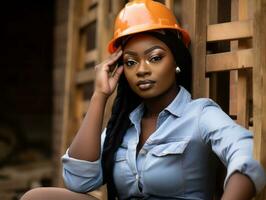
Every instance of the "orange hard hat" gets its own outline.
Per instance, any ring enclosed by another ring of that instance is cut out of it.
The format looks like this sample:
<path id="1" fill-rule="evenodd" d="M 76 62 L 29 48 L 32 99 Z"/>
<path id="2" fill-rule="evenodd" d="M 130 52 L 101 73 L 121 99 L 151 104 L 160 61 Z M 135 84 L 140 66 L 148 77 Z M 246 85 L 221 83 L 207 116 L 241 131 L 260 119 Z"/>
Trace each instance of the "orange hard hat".
<path id="1" fill-rule="evenodd" d="M 190 42 L 190 37 L 187 31 L 181 28 L 177 22 L 175 17 L 171 10 L 161 3 L 150 0 L 133 0 L 128 3 L 125 6 L 120 12 L 115 20 L 114 35 L 112 39 L 108 45 L 108 52 L 113 53 L 117 48 L 116 44 L 117 40 L 125 36 L 146 31 L 154 30 L 159 29 L 174 29 L 179 31 L 182 35 L 182 39 L 187 48 Z"/>

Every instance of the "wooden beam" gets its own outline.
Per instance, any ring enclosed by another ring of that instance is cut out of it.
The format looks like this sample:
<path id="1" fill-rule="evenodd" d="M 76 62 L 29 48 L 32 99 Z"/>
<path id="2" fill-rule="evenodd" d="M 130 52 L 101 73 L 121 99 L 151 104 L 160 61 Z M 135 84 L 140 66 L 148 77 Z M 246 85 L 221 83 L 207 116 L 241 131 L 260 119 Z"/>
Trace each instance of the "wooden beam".
<path id="1" fill-rule="evenodd" d="M 251 49 L 245 49 L 247 50 L 242 50 L 231 52 L 222 53 L 214 54 L 210 54 L 206 56 L 206 71 L 207 73 L 212 72 L 224 71 L 231 70 L 239 69 L 250 68 L 253 66 L 253 50 Z"/>
<path id="2" fill-rule="evenodd" d="M 238 75 L 238 71 L 236 70 L 231 70 L 230 73 L 230 79 L 229 104 L 229 114 L 232 116 L 237 116 L 237 89 Z M 238 13 L 239 9 L 238 3 L 240 2 L 237 0 L 231 0 L 231 21 L 237 21 L 238 19 L 239 14 Z M 230 41 L 230 47 L 231 51 L 235 51 L 238 50 L 238 40 L 232 40 L 234 41 Z"/>
<path id="3" fill-rule="evenodd" d="M 85 63 L 87 63 L 95 61 L 95 63 L 98 59 L 98 50 L 96 49 L 94 49 L 90 51 L 85 54 Z"/>
<path id="4" fill-rule="evenodd" d="M 266 50 L 266 5 L 266 0 L 255 0 L 254 21 L 254 36 L 253 40 L 254 56 L 253 82 L 253 105 L 254 111 L 253 109 L 254 115 L 254 151 L 255 157 L 263 166 L 265 170 L 266 166 L 266 107 L 266 56 L 265 57 Z M 266 200 L 266 188 L 262 192 L 255 200 Z"/>
<path id="5" fill-rule="evenodd" d="M 91 0 L 90 5 L 90 6 L 94 5 L 98 3 L 98 0 Z"/>
<path id="6" fill-rule="evenodd" d="M 193 81 L 192 85 L 193 84 L 192 88 L 193 98 L 205 97 L 206 95 L 206 80 L 205 76 L 206 54 L 206 50 L 207 20 L 207 0 L 203 0 L 199 1 L 195 0 L 191 2 L 192 4 L 192 8 L 195 9 L 194 21 L 192 25 L 194 25 L 194 27 L 192 27 L 192 37 L 194 41 L 193 42 L 192 48 L 193 64 Z"/>
<path id="7" fill-rule="evenodd" d="M 90 12 L 87 12 L 86 15 L 83 16 L 80 20 L 80 24 L 79 26 L 81 29 L 84 28 L 94 21 L 96 20 L 97 16 L 97 8 L 90 10 Z"/>
<path id="8" fill-rule="evenodd" d="M 239 21 L 223 23 L 218 24 L 208 25 L 207 32 L 207 41 L 210 42 L 228 40 L 233 40 L 252 37 L 253 33 L 253 31 L 252 20 L 242 20 L 244 21 Z"/>
<path id="9" fill-rule="evenodd" d="M 97 55 L 98 61 L 102 61 L 103 60 L 108 56 L 107 49 L 107 45 L 110 40 L 111 40 L 113 32 L 113 28 L 110 28 L 110 24 L 114 24 L 114 21 L 111 21 L 111 18 L 108 17 L 110 13 L 109 12 L 109 3 L 104 0 L 99 0 L 98 4 L 97 23 L 97 47 Z"/>
<path id="10" fill-rule="evenodd" d="M 208 0 L 207 11 L 207 25 L 216 24 L 218 23 L 218 0 Z"/>
<path id="11" fill-rule="evenodd" d="M 249 81 L 252 70 L 239 70 L 238 72 L 237 93 L 237 123 L 241 124 L 244 127 L 248 128 L 249 126 L 250 111 L 249 108 L 249 100 L 251 99 L 252 89 L 251 90 L 252 84 L 249 84 Z M 249 14 L 248 16 L 249 10 L 248 6 L 249 8 L 248 2 L 251 2 L 248 0 L 239 0 L 238 5 L 238 19 L 241 20 L 248 20 L 249 18 Z M 247 40 L 240 40 L 238 43 L 238 50 L 252 48 L 251 40 L 245 39 Z"/>
<path id="12" fill-rule="evenodd" d="M 174 0 L 165 0 L 165 3 L 166 7 L 170 8 L 168 9 L 173 9 L 174 7 Z"/>
<path id="13" fill-rule="evenodd" d="M 54 99 L 60 99 L 60 105 L 55 105 L 56 107 L 54 113 L 59 107 L 62 111 L 58 116 L 55 112 L 55 119 L 56 123 L 54 125 L 54 138 L 53 143 L 55 151 L 53 158 L 56 167 L 54 176 L 53 185 L 63 187 L 62 172 L 61 173 L 62 168 L 60 158 L 64 153 L 66 149 L 68 132 L 70 131 L 70 125 L 72 113 L 70 107 L 71 99 L 71 95 L 73 92 L 73 66 L 77 66 L 76 65 L 77 54 L 76 56 L 77 49 L 78 31 L 77 27 L 79 26 L 81 9 L 81 5 L 74 0 L 69 0 L 64 2 L 57 0 L 57 8 L 67 6 L 67 12 L 64 16 L 64 11 L 58 11 L 56 15 L 62 19 L 65 25 L 65 30 L 59 33 L 67 40 L 61 40 L 61 38 L 55 42 L 58 44 L 62 44 L 61 48 L 57 47 L 56 49 L 61 52 L 64 52 L 64 58 L 63 63 L 65 65 L 61 66 L 64 70 L 64 74 L 61 75 L 65 77 L 62 81 L 62 87 L 60 93 L 54 95 L 59 96 Z M 60 66 L 54 66 L 57 68 Z"/>
<path id="14" fill-rule="evenodd" d="M 76 78 L 76 84 L 83 84 L 89 82 L 94 81 L 95 75 L 95 69 L 93 68 L 88 68 L 90 69 L 81 70 L 81 71 L 77 73 Z"/>
<path id="15" fill-rule="evenodd" d="M 237 123 L 241 125 L 246 128 L 248 128 L 248 119 L 249 115 L 248 111 L 248 98 L 247 100 L 248 92 L 248 71 L 246 70 L 239 70 L 238 72 L 238 76 L 237 95 Z"/>

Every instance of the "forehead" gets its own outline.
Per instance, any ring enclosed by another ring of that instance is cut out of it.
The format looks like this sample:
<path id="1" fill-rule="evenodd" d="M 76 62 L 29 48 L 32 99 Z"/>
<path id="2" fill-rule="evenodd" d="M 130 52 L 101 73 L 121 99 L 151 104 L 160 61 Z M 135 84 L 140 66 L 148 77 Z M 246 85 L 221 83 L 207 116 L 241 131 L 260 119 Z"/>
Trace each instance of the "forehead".
<path id="1" fill-rule="evenodd" d="M 125 50 L 138 51 L 144 50 L 149 48 L 153 46 L 159 46 L 166 50 L 169 50 L 166 44 L 160 40 L 153 36 L 148 34 L 140 33 L 132 36 L 131 37 L 126 43 L 123 49 Z"/>

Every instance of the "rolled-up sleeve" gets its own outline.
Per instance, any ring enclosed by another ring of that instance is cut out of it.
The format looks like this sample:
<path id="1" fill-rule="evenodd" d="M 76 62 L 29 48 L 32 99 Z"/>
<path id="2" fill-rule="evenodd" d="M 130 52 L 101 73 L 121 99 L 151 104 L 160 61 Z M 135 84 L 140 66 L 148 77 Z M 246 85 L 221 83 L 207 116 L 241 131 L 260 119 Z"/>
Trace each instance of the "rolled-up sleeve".
<path id="1" fill-rule="evenodd" d="M 61 159 L 63 167 L 63 179 L 66 186 L 69 189 L 76 192 L 81 192 L 83 193 L 91 191 L 96 189 L 102 185 L 103 180 L 102 176 L 101 157 L 97 160 L 92 162 L 84 160 L 74 159 L 76 158 L 69 157 L 68 152 L 68 148 L 66 152 Z M 102 154 L 103 145 L 105 137 L 106 132 L 106 128 L 105 128 L 102 133 L 101 138 L 101 152 Z"/>
<path id="2" fill-rule="evenodd" d="M 251 132 L 237 124 L 226 114 L 220 109 L 218 105 L 211 101 L 203 107 L 202 112 L 199 119 L 199 127 L 202 139 L 207 145 L 207 143 L 211 144 L 212 149 L 217 155 L 223 163 L 227 168 L 227 172 L 226 177 L 224 183 L 224 189 L 232 173 L 237 171 L 248 176 L 252 180 L 254 184 L 256 189 L 256 193 L 260 192 L 266 184 L 266 177 L 265 172 L 262 166 L 254 159 L 253 154 L 253 136 Z"/>

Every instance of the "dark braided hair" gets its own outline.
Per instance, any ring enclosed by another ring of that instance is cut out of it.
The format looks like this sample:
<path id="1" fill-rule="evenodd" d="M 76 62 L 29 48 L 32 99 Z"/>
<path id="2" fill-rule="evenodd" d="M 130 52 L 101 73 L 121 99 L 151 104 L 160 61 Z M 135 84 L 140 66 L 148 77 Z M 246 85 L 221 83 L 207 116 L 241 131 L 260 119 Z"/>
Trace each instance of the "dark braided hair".
<path id="1" fill-rule="evenodd" d="M 121 74 L 118 84 L 117 93 L 112 109 L 111 117 L 107 124 L 106 137 L 104 142 L 104 146 L 102 155 L 103 177 L 103 181 L 107 183 L 108 199 L 114 199 L 117 194 L 113 178 L 114 156 L 115 153 L 122 142 L 124 135 L 129 127 L 130 123 L 129 116 L 130 112 L 142 101 L 130 88 L 124 75 L 125 74 Z"/>
<path id="2" fill-rule="evenodd" d="M 114 158 L 115 154 L 122 142 L 125 134 L 130 125 L 129 114 L 140 104 L 142 100 L 137 94 L 133 92 L 128 83 L 124 74 L 121 74 L 120 78 L 118 82 L 117 93 L 112 109 L 111 117 L 107 124 L 106 137 L 104 143 L 102 155 L 103 182 L 107 184 L 107 188 L 108 200 L 114 200 L 118 197 L 116 188 L 114 182 L 113 174 L 114 164 Z M 181 68 L 181 73 L 177 75 L 176 84 L 184 86 L 187 90 L 191 91 L 191 56 L 188 50 L 183 43 L 180 34 L 176 31 L 168 30 L 164 30 L 164 34 L 156 32 L 145 32 L 145 33 L 153 36 L 164 42 L 172 52 L 174 56 L 176 64 Z M 124 42 L 123 46 L 126 44 Z"/>

